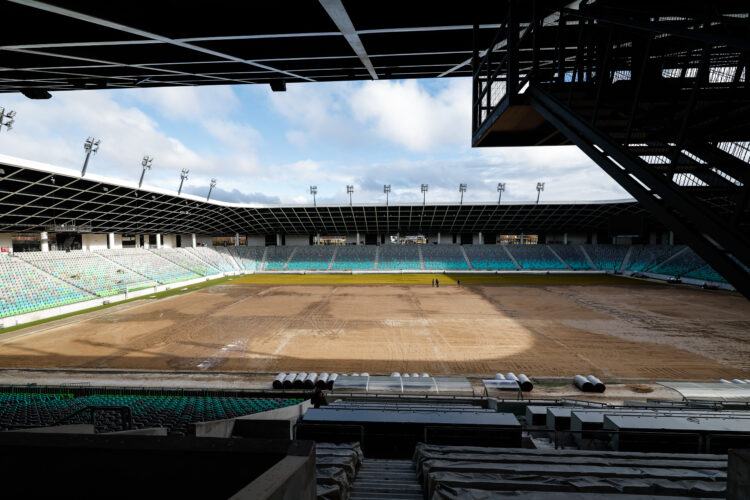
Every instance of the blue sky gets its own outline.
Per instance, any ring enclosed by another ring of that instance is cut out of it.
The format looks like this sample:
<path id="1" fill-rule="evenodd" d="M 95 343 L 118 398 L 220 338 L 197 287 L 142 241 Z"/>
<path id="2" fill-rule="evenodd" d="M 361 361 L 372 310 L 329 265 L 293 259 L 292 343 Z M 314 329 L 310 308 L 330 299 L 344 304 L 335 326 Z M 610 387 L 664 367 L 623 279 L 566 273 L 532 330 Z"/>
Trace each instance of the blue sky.
<path id="1" fill-rule="evenodd" d="M 147 173 L 145 185 L 177 189 L 181 167 L 191 169 L 184 191 L 205 195 L 211 177 L 217 178 L 216 199 L 249 203 L 311 203 L 309 185 L 318 185 L 318 203 L 347 203 L 346 184 L 355 185 L 354 202 L 383 202 L 382 184 L 392 184 L 392 202 L 421 201 L 420 183 L 429 183 L 428 201 L 456 201 L 459 183 L 468 183 L 465 201 L 496 201 L 496 184 L 506 182 L 505 201 L 534 200 L 536 182 L 545 181 L 544 200 L 595 200 L 628 198 L 623 190 L 574 147 L 506 148 L 470 149 L 470 82 L 465 79 L 290 84 L 284 93 L 274 93 L 265 85 L 56 92 L 50 101 L 33 101 L 16 94 L 0 94 L 0 106 L 18 111 L 14 130 L 0 133 L 1 153 L 78 169 L 83 161 L 83 140 L 90 135 L 102 140 L 100 151 L 88 167 L 95 173 L 137 181 L 143 154 L 154 156 L 153 169 Z"/>

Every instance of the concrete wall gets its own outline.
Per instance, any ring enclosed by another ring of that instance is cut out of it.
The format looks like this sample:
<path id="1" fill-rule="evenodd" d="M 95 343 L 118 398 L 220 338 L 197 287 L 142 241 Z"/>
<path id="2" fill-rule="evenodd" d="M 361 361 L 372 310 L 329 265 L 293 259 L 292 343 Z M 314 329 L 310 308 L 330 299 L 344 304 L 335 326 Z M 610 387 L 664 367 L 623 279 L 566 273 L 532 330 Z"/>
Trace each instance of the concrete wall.
<path id="1" fill-rule="evenodd" d="M 207 246 L 211 247 L 212 245 L 212 238 L 211 236 L 201 235 L 196 235 L 196 242 L 202 246 Z M 189 246 L 189 242 L 188 245 L 186 246 Z"/>
<path id="2" fill-rule="evenodd" d="M 11 252 L 12 252 L 12 235 L 9 233 L 0 233 L 0 249 L 6 249 Z"/>
<path id="3" fill-rule="evenodd" d="M 115 234 L 114 237 L 114 248 L 119 249 L 123 248 L 122 247 L 122 234 Z"/>
<path id="4" fill-rule="evenodd" d="M 309 245 L 309 235 L 306 234 L 302 235 L 289 235 L 288 233 L 285 237 L 285 244 L 288 246 L 304 246 Z"/>
<path id="5" fill-rule="evenodd" d="M 750 499 L 750 450 L 733 449 L 729 451 L 727 477 L 727 494 L 726 498 L 730 500 L 745 500 Z"/>
<path id="6" fill-rule="evenodd" d="M 176 235 L 171 234 L 167 235 L 168 234 L 162 234 L 162 246 L 168 248 L 177 248 Z"/>
<path id="7" fill-rule="evenodd" d="M 107 243 L 107 234 L 82 234 L 82 249 L 91 251 L 94 250 L 100 250 L 108 248 Z"/>
<path id="8" fill-rule="evenodd" d="M 307 453 L 290 451 L 288 455 L 269 469 L 259 477 L 231 497 L 232 500 L 254 500 L 258 499 L 271 500 L 313 500 L 317 499 L 316 482 L 316 461 L 314 449 Z M 299 442 L 301 446 L 307 442 Z"/>
<path id="9" fill-rule="evenodd" d="M 265 246 L 265 236 L 263 235 L 247 235 L 246 237 L 246 241 L 248 246 Z"/>

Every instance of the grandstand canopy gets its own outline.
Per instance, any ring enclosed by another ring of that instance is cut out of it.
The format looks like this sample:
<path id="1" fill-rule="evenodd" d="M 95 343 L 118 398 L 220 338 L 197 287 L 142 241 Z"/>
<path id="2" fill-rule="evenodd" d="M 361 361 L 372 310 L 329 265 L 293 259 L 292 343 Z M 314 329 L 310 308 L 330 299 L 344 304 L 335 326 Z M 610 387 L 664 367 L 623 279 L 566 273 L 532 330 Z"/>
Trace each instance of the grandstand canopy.
<path id="1" fill-rule="evenodd" d="M 1 0 L 4 23 L 0 38 L 0 92 L 22 91 L 30 97 L 45 98 L 48 91 L 107 88 L 265 83 L 280 91 L 289 82 L 470 76 L 474 23 L 478 23 L 477 46 L 487 47 L 494 38 L 507 10 L 507 1 L 487 2 L 472 0 L 451 3 L 449 7 L 423 0 L 409 2 L 408 9 L 400 1 L 327 0 L 255 2 L 216 0 L 209 3 L 192 0 L 137 3 L 126 1 Z M 539 8 L 559 6 L 569 2 L 543 0 Z M 530 1 L 522 16 L 530 18 Z"/>
<path id="2" fill-rule="evenodd" d="M 386 204 L 264 206 L 221 202 L 157 188 L 138 189 L 136 182 L 121 181 L 89 174 L 83 179 L 78 171 L 0 155 L 0 232 L 42 231 L 49 226 L 75 223 L 82 227 L 90 225 L 90 232 L 200 234 L 226 235 L 231 234 L 352 234 L 358 232 L 366 234 L 463 233 L 484 231 L 514 234 L 519 233 L 605 230 L 614 217 L 629 216 L 649 217 L 640 204 L 631 200 L 577 202 L 551 202 L 536 204 L 532 202 L 472 203 Z"/>

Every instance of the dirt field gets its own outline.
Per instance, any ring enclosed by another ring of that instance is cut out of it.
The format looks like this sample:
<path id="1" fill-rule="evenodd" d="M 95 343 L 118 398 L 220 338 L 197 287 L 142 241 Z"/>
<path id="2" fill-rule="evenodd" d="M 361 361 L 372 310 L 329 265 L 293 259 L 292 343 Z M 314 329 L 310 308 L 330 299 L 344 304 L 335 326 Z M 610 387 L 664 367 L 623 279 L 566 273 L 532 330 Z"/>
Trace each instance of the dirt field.
<path id="1" fill-rule="evenodd" d="M 0 335 L 0 368 L 78 368 L 263 372 L 290 371 L 367 372 L 374 374 L 401 372 L 427 372 L 434 374 L 488 375 L 498 371 L 524 373 L 534 377 L 570 377 L 577 373 L 595 373 L 604 379 L 713 380 L 720 378 L 750 378 L 750 302 L 735 294 L 662 286 L 624 285 L 472 285 L 459 288 L 442 276 L 443 286 L 415 285 L 222 285 L 157 301 L 129 303 L 124 306 Z"/>

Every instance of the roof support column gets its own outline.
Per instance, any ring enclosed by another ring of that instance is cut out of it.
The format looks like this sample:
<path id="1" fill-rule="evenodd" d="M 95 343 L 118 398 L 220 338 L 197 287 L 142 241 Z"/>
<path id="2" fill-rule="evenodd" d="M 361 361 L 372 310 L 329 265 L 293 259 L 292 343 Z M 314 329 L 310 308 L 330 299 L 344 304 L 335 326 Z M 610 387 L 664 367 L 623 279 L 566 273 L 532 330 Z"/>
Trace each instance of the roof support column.
<path id="1" fill-rule="evenodd" d="M 156 236 L 156 242 L 155 240 L 156 246 L 157 250 L 158 249 L 162 248 L 162 234 L 160 233 L 158 233 L 154 236 Z"/>
<path id="2" fill-rule="evenodd" d="M 111 232 L 108 234 L 107 249 L 111 249 L 115 248 L 115 233 Z"/>
<path id="3" fill-rule="evenodd" d="M 43 230 L 40 234 L 40 241 L 41 251 L 44 252 L 49 252 L 48 232 L 44 231 Z"/>
<path id="4" fill-rule="evenodd" d="M 239 233 L 235 233 L 235 239 L 234 246 L 236 247 L 240 246 L 240 237 Z"/>
<path id="5" fill-rule="evenodd" d="M 193 233 L 191 235 L 191 248 L 195 248 L 196 246 L 196 239 L 197 241 L 196 235 L 197 234 Z"/>

